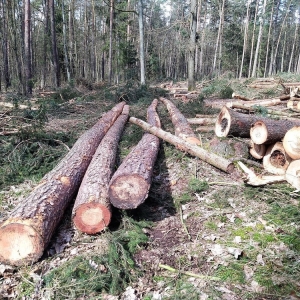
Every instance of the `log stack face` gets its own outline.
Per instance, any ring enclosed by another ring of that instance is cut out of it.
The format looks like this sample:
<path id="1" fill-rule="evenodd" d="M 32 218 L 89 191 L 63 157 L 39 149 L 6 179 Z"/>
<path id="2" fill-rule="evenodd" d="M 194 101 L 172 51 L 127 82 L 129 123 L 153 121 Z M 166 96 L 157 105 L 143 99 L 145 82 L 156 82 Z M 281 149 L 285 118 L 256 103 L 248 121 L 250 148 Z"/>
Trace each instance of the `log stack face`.
<path id="1" fill-rule="evenodd" d="M 88 168 L 85 174 L 78 192 L 73 209 L 73 220 L 76 227 L 78 229 L 82 232 L 89 234 L 96 234 L 105 228 L 110 222 L 111 216 L 111 212 L 108 194 L 108 185 L 115 165 L 115 161 L 119 140 L 123 131 L 124 126 L 127 121 L 129 112 L 128 106 L 126 105 L 123 110 L 123 112 L 108 131 L 98 147 Z"/>
<path id="2" fill-rule="evenodd" d="M 145 133 L 140 141 L 124 160 L 118 169 L 114 174 L 110 182 L 108 191 L 110 200 L 113 206 L 123 209 L 133 209 L 140 205 L 147 197 L 151 183 L 154 164 L 156 160 L 159 148 L 159 138 L 149 133 Z M 147 111 L 147 117 L 148 121 L 151 125 L 160 127 L 160 121 L 156 112 L 157 100 L 155 99 Z"/>
<path id="3" fill-rule="evenodd" d="M 111 111 L 107 112 L 94 126 L 80 137 L 69 152 L 53 170 L 44 176 L 40 183 L 25 200 L 23 203 L 20 203 L 11 214 L 10 218 L 2 223 L 0 229 L 0 261 L 14 265 L 22 265 L 32 263 L 38 260 L 42 255 L 45 248 L 49 242 L 54 231 L 57 225 L 61 219 L 67 206 L 75 194 L 96 149 L 102 138 L 121 112 L 125 103 L 123 102 L 114 107 Z"/>

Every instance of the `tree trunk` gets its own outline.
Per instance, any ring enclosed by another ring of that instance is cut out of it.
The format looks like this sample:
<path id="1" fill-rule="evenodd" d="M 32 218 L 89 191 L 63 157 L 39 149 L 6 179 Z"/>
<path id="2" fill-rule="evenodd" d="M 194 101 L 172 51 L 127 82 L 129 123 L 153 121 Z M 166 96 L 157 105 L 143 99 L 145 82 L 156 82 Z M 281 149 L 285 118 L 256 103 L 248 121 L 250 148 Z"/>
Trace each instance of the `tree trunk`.
<path id="1" fill-rule="evenodd" d="M 109 82 L 111 85 L 112 81 L 112 59 L 113 35 L 113 25 L 114 7 L 114 0 L 110 0 L 110 19 L 109 36 L 109 55 L 108 60 Z"/>
<path id="2" fill-rule="evenodd" d="M 139 24 L 139 34 L 140 42 L 139 40 L 140 52 L 140 69 L 141 75 L 140 73 L 141 79 L 141 85 L 145 85 L 145 60 L 144 41 L 144 33 L 143 14 L 143 4 L 142 0 L 138 0 L 138 6 Z"/>
<path id="3" fill-rule="evenodd" d="M 25 93 L 31 95 L 32 93 L 32 71 L 31 50 L 31 15 L 30 4 L 30 0 L 25 0 L 24 5 L 24 48 L 25 60 L 24 71 L 26 83 L 26 89 Z"/>
<path id="4" fill-rule="evenodd" d="M 193 118 L 187 119 L 187 121 L 189 124 L 200 125 L 210 125 L 215 124 L 216 120 L 217 120 L 216 117 L 212 116 L 211 118 L 205 117 L 207 118 Z"/>
<path id="5" fill-rule="evenodd" d="M 64 63 L 66 70 L 67 76 L 67 80 L 69 84 L 71 79 L 70 75 L 70 71 L 68 55 L 67 45 L 66 34 L 66 23 L 65 18 L 64 5 L 64 1 L 62 0 L 61 7 L 62 5 L 62 12 L 63 30 L 63 40 L 64 58 Z"/>
<path id="6" fill-rule="evenodd" d="M 98 147 L 88 168 L 85 174 L 79 189 L 72 212 L 73 216 L 73 221 L 77 229 L 88 234 L 95 234 L 103 230 L 110 223 L 111 215 L 111 209 L 108 194 L 108 185 L 115 166 L 115 161 L 119 140 L 123 131 L 124 126 L 127 121 L 129 112 L 129 106 L 125 105 L 122 113 L 108 131 Z"/>
<path id="7" fill-rule="evenodd" d="M 276 141 L 281 141 L 284 137 L 288 130 L 295 126 L 300 125 L 300 120 L 298 121 L 284 120 L 260 119 L 252 124 L 250 131 L 250 136 L 254 143 L 259 144 L 270 144 L 278 142 Z"/>
<path id="8" fill-rule="evenodd" d="M 44 176 L 40 183 L 22 203 L 16 207 L 9 218 L 1 224 L 0 231 L 0 262 L 17 265 L 31 264 L 38 260 L 42 255 L 45 248 L 48 244 L 55 229 L 61 219 L 66 208 L 74 196 L 88 166 L 100 142 L 107 131 L 121 112 L 125 102 L 121 102 L 103 116 L 94 126 L 80 137 L 69 152 L 53 170 Z"/>
<path id="9" fill-rule="evenodd" d="M 273 174 L 278 175 L 284 175 L 289 164 L 292 160 L 287 154 L 285 150 L 284 149 L 282 142 L 276 142 L 275 144 L 271 144 L 267 149 L 265 156 L 263 158 L 263 163 L 264 169 Z"/>
<path id="10" fill-rule="evenodd" d="M 234 164 L 230 161 L 226 159 L 215 154 L 209 152 L 180 138 L 155 126 L 151 126 L 151 125 L 137 118 L 131 117 L 129 120 L 130 122 L 139 126 L 146 131 L 151 133 L 160 138 L 172 144 L 182 151 L 187 152 L 192 155 L 198 157 L 202 160 L 223 171 L 228 173 L 232 173 L 235 171 Z"/>
<path id="11" fill-rule="evenodd" d="M 145 133 L 140 141 L 124 160 L 111 179 L 108 192 L 110 200 L 113 206 L 123 209 L 134 209 L 144 202 L 148 195 L 152 179 L 153 168 L 156 160 L 159 148 L 159 139 L 154 135 L 147 133 Z M 160 128 L 160 122 L 157 112 L 156 114 L 157 99 L 155 99 L 149 107 L 147 111 L 147 119 L 149 124 L 158 128 Z"/>
<path id="12" fill-rule="evenodd" d="M 197 7 L 198 1 L 196 0 L 191 0 L 191 6 L 190 11 L 191 15 L 190 26 L 190 36 L 189 47 L 188 68 L 188 91 L 196 90 L 194 89 L 196 88 L 195 81 L 195 60 L 196 40 L 196 36 L 197 16 Z"/>
<path id="13" fill-rule="evenodd" d="M 292 128 L 288 130 L 284 136 L 283 141 L 283 145 L 286 152 L 292 159 L 300 159 L 300 124 L 296 125 L 295 123 L 295 127 Z"/>
<path id="14" fill-rule="evenodd" d="M 239 113 L 225 106 L 224 106 L 221 111 L 217 118 L 215 126 L 215 134 L 219 137 L 234 136 L 239 137 L 250 138 L 250 129 L 252 124 L 258 120 L 263 118 L 253 115 Z"/>
<path id="15" fill-rule="evenodd" d="M 300 171 L 299 173 L 300 167 L 300 160 L 298 159 L 299 160 L 295 160 L 290 163 L 286 171 L 285 177 L 287 182 L 291 184 L 292 186 L 298 190 L 300 190 Z"/>
<path id="16" fill-rule="evenodd" d="M 250 149 L 249 151 L 252 156 L 257 159 L 261 159 L 263 158 L 265 154 L 267 149 L 266 145 L 263 144 L 259 145 L 255 144 L 251 139 L 250 141 Z"/>
<path id="17" fill-rule="evenodd" d="M 6 11 L 6 1 L 4 0 L 2 0 L 2 45 L 3 65 L 3 71 L 5 86 L 5 88 L 6 92 L 11 83 L 10 82 L 9 66 L 8 61 L 8 29 L 7 23 L 8 19 L 8 15 Z M 1 80 L 0 83 L 1 85 Z M 0 89 L 1 91 L 1 86 Z"/>
<path id="18" fill-rule="evenodd" d="M 56 29 L 54 1 L 55 0 L 49 0 L 50 19 L 51 25 L 51 34 L 52 54 L 52 62 L 53 66 L 54 74 L 53 73 L 55 87 L 59 87 L 60 85 L 60 70 L 58 57 L 58 53 L 56 35 Z"/>
<path id="19" fill-rule="evenodd" d="M 167 108 L 173 124 L 175 129 L 175 135 L 183 139 L 192 144 L 200 145 L 201 143 L 197 137 L 189 124 L 186 119 L 175 105 L 169 100 L 161 97 L 160 100 L 165 104 Z"/>

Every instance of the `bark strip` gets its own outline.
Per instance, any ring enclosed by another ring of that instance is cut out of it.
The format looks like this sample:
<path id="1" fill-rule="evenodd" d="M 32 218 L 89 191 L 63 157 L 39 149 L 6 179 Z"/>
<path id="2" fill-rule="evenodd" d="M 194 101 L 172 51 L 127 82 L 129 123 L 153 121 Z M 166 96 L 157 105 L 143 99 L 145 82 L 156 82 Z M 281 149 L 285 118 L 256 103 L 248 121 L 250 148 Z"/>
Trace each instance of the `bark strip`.
<path id="1" fill-rule="evenodd" d="M 157 127 L 151 125 L 137 118 L 131 117 L 129 120 L 130 122 L 139 126 L 146 131 L 151 133 L 177 147 L 182 151 L 187 152 L 192 155 L 198 157 L 204 161 L 221 170 L 228 173 L 232 173 L 234 170 L 234 164 L 230 161 L 226 159 L 215 154 L 209 152 L 198 146 L 192 144 L 176 136 Z"/>
<path id="2" fill-rule="evenodd" d="M 134 209 L 144 202 L 148 195 L 152 179 L 153 168 L 156 160 L 159 149 L 159 138 L 154 135 L 149 133 L 145 133 L 142 138 L 136 146 L 127 156 L 114 174 L 109 184 L 108 194 L 112 205 L 118 208 L 125 209 Z M 149 107 L 147 111 L 147 119 L 150 125 L 160 128 L 161 124 L 156 109 L 158 101 L 156 98 Z"/>
<path id="3" fill-rule="evenodd" d="M 187 141 L 192 144 L 198 145 L 202 144 L 201 143 L 195 134 L 193 130 L 189 124 L 187 120 L 175 105 L 169 100 L 165 98 L 160 97 L 160 99 L 166 106 L 170 115 L 172 123 L 173 123 L 175 130 L 175 135 Z"/>
<path id="4" fill-rule="evenodd" d="M 98 147 L 88 168 L 85 174 L 78 192 L 72 212 L 74 225 L 82 232 L 89 234 L 95 234 L 107 227 L 111 219 L 111 209 L 108 194 L 108 185 L 115 165 L 115 161 L 119 140 L 123 131 L 124 126 L 128 119 L 129 107 L 125 105 L 122 113 L 108 131 Z"/>
<path id="5" fill-rule="evenodd" d="M 0 231 L 0 261 L 12 265 L 22 265 L 34 263 L 41 257 L 45 248 L 48 244 L 55 229 L 62 217 L 66 208 L 74 196 L 80 184 L 86 170 L 100 142 L 108 130 L 122 111 L 125 102 L 121 102 L 103 116 L 94 126 L 83 134 L 77 141 L 68 153 L 54 169 L 44 176 L 39 185 L 32 191 L 28 197 L 13 210 L 9 218 L 1 224 Z"/>

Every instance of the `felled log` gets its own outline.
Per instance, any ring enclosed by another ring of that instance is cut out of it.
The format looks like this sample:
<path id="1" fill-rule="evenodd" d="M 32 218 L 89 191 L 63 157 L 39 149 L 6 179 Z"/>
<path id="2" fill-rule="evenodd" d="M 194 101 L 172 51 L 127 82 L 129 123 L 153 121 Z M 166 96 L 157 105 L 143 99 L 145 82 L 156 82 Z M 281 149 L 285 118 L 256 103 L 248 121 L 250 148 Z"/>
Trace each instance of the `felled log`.
<path id="1" fill-rule="evenodd" d="M 263 165 L 265 170 L 273 174 L 278 175 L 284 175 L 292 159 L 289 157 L 284 149 L 282 142 L 277 142 L 277 143 L 269 145 L 266 152 L 265 156 L 263 158 Z"/>
<path id="2" fill-rule="evenodd" d="M 98 147 L 88 168 L 81 183 L 73 208 L 72 215 L 74 224 L 79 231 L 89 234 L 95 234 L 106 228 L 110 222 L 111 218 L 111 208 L 108 193 L 109 182 L 115 166 L 115 161 L 119 140 L 123 131 L 124 126 L 128 119 L 129 110 L 129 106 L 125 105 L 122 113 L 110 128 Z"/>
<path id="3" fill-rule="evenodd" d="M 246 101 L 250 101 L 252 100 L 244 96 L 234 93 L 232 95 L 233 100 L 234 99 L 238 99 Z"/>
<path id="4" fill-rule="evenodd" d="M 287 131 L 293 127 L 299 125 L 300 127 L 300 119 L 299 121 L 293 120 L 279 120 L 265 119 L 261 120 L 258 120 L 251 126 L 250 133 L 251 138 L 255 144 L 270 144 L 278 142 L 276 141 L 281 141 L 287 132 Z"/>
<path id="5" fill-rule="evenodd" d="M 227 173 L 231 173 L 235 170 L 234 165 L 231 161 L 212 153 L 210 153 L 202 148 L 192 144 L 184 140 L 183 139 L 163 130 L 155 126 L 151 126 L 151 125 L 137 118 L 131 117 L 129 120 L 130 122 L 139 126 L 146 131 L 151 133 L 177 147 L 182 151 L 187 152 L 192 155 L 198 157 L 202 160 L 206 162 Z"/>
<path id="6" fill-rule="evenodd" d="M 255 83 L 257 84 L 252 84 L 248 86 L 252 88 L 263 89 L 272 89 L 276 88 L 278 84 L 276 83 L 269 83 L 271 84 L 267 83 L 265 84 L 263 83 Z"/>
<path id="7" fill-rule="evenodd" d="M 196 136 L 193 130 L 187 121 L 187 120 L 175 105 L 169 100 L 165 98 L 160 97 L 160 99 L 166 106 L 170 115 L 172 123 L 173 123 L 175 130 L 175 135 L 183 139 L 192 144 L 198 145 L 202 144 Z"/>
<path id="8" fill-rule="evenodd" d="M 261 145 L 255 144 L 251 139 L 250 141 L 250 149 L 249 151 L 252 156 L 257 159 L 261 159 L 263 158 L 265 154 L 267 149 L 266 145 L 262 144 Z"/>
<path id="9" fill-rule="evenodd" d="M 34 263 L 41 257 L 45 248 L 48 244 L 55 229 L 62 217 L 66 208 L 70 201 L 74 196 L 97 147 L 108 130 L 121 112 L 125 103 L 124 102 L 117 105 L 103 116 L 94 126 L 83 134 L 77 141 L 68 153 L 55 168 L 43 177 L 39 185 L 31 192 L 29 196 L 16 207 L 12 212 L 9 218 L 1 224 L 0 231 L 0 261 L 12 265 L 22 265 Z"/>
<path id="10" fill-rule="evenodd" d="M 291 158 L 296 160 L 299 159 L 300 159 L 300 125 L 299 125 L 297 126 L 296 126 L 287 131 L 283 139 L 283 146 L 286 152 Z"/>
<path id="11" fill-rule="evenodd" d="M 268 107 L 278 105 L 285 103 L 284 100 L 281 100 L 276 98 L 274 99 L 255 100 L 248 101 L 230 102 L 229 102 L 225 105 L 230 108 L 233 108 L 239 106 L 237 105 L 242 105 L 245 107 L 250 107 L 259 106 Z"/>
<path id="12" fill-rule="evenodd" d="M 34 106 L 31 107 L 27 105 L 21 104 L 17 104 L 16 108 L 17 106 L 20 109 L 25 109 L 38 110 L 38 107 L 34 107 Z M 12 103 L 6 102 L 0 102 L 0 106 L 11 108 L 13 108 L 16 106 Z"/>
<path id="13" fill-rule="evenodd" d="M 200 114 L 196 114 L 196 118 L 216 118 L 216 115 L 212 115 Z"/>
<path id="14" fill-rule="evenodd" d="M 251 125 L 255 122 L 260 119 L 258 116 L 240 113 L 233 110 L 225 106 L 224 105 L 217 118 L 215 125 L 215 134 L 219 137 L 225 137 L 229 135 L 237 137 L 242 137 L 246 138 L 250 137 L 250 131 Z"/>
<path id="15" fill-rule="evenodd" d="M 288 100 L 287 104 L 287 108 L 298 111 L 300 112 L 300 98 L 294 98 L 290 100 Z"/>
<path id="16" fill-rule="evenodd" d="M 278 98 L 281 100 L 289 100 L 290 99 L 290 95 L 282 95 Z"/>
<path id="17" fill-rule="evenodd" d="M 295 188 L 298 190 L 300 190 L 300 171 L 299 173 L 300 167 L 300 160 L 298 159 L 291 162 L 288 167 L 285 174 L 286 180 L 289 183 Z"/>
<path id="18" fill-rule="evenodd" d="M 187 120 L 189 124 L 200 125 L 208 125 L 215 124 L 216 120 L 216 117 L 213 117 L 209 118 L 191 118 L 187 119 Z"/>
<path id="19" fill-rule="evenodd" d="M 200 126 L 196 128 L 195 131 L 200 132 L 214 132 L 214 126 Z"/>
<path id="20" fill-rule="evenodd" d="M 250 169 L 245 165 L 242 162 L 238 161 L 238 164 L 241 168 L 246 174 L 247 175 L 246 180 L 245 180 L 247 184 L 254 186 L 260 186 L 273 183 L 276 183 L 280 182 L 285 181 L 285 175 L 256 175 L 255 172 Z"/>
<path id="21" fill-rule="evenodd" d="M 142 138 L 136 146 L 127 156 L 114 174 L 109 184 L 108 194 L 112 205 L 118 208 L 125 209 L 134 209 L 144 202 L 148 195 L 152 179 L 153 168 L 156 160 L 159 148 L 159 138 L 149 133 L 145 133 Z M 159 128 L 161 127 L 159 117 L 156 111 L 158 101 L 156 98 L 149 107 L 147 111 L 147 119 L 150 125 Z"/>

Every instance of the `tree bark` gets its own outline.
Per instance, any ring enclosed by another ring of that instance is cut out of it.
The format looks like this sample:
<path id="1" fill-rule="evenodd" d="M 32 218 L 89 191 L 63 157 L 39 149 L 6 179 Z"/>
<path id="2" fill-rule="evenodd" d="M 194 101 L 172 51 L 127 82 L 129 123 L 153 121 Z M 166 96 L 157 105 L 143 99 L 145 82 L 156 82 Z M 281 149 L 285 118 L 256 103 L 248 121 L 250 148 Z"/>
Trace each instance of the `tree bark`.
<path id="1" fill-rule="evenodd" d="M 284 136 L 283 141 L 283 145 L 286 152 L 292 159 L 300 159 L 300 124 L 299 124 L 294 127 L 288 130 Z"/>
<path id="2" fill-rule="evenodd" d="M 202 144 L 201 143 L 197 137 L 186 119 L 175 105 L 169 100 L 161 97 L 160 100 L 165 104 L 167 108 L 173 124 L 175 129 L 175 135 L 183 139 L 192 144 L 198 145 Z"/>
<path id="3" fill-rule="evenodd" d="M 182 151 L 187 152 L 192 155 L 198 157 L 202 160 L 223 171 L 229 173 L 233 173 L 235 169 L 234 164 L 230 161 L 226 159 L 215 154 L 209 152 L 180 138 L 155 126 L 151 126 L 151 125 L 137 118 L 131 117 L 129 120 L 130 122 L 139 126 L 146 131 L 151 133 L 160 138 L 172 144 Z"/>
<path id="4" fill-rule="evenodd" d="M 148 195 L 152 179 L 153 168 L 156 160 L 159 148 L 159 138 L 149 133 L 145 133 L 140 141 L 134 149 L 127 156 L 114 174 L 109 184 L 108 192 L 110 200 L 113 206 L 123 209 L 134 209 L 144 202 Z M 160 122 L 158 114 L 156 113 L 157 99 L 155 99 L 149 107 L 147 111 L 147 119 L 150 126 L 155 126 L 160 129 Z"/>
<path id="5" fill-rule="evenodd" d="M 285 150 L 284 151 L 283 143 L 281 142 L 277 142 L 277 143 L 269 145 L 266 152 L 265 156 L 263 158 L 263 163 L 264 169 L 273 174 L 278 175 L 284 175 L 289 164 L 292 160 L 287 154 Z"/>
<path id="6" fill-rule="evenodd" d="M 141 75 L 140 73 L 141 79 L 141 85 L 145 85 L 145 60 L 144 41 L 144 33 L 143 14 L 143 4 L 142 0 L 138 0 L 138 4 L 139 26 L 139 34 L 140 42 L 139 40 L 140 52 L 140 69 Z"/>
<path id="7" fill-rule="evenodd" d="M 14 265 L 21 265 L 34 263 L 41 257 L 45 248 L 48 244 L 55 229 L 61 219 L 66 208 L 75 194 L 80 183 L 97 147 L 107 131 L 121 112 L 125 102 L 121 102 L 103 116 L 95 125 L 80 137 L 69 152 L 54 169 L 44 176 L 40 183 L 23 202 L 18 205 L 13 211 L 8 219 L 1 224 L 0 231 L 0 261 Z"/>
<path id="8" fill-rule="evenodd" d="M 215 126 L 215 134 L 219 137 L 234 136 L 239 137 L 250 138 L 250 131 L 251 125 L 262 118 L 254 115 L 250 115 L 237 112 L 225 106 L 224 106 L 221 111 L 217 118 Z"/>
<path id="9" fill-rule="evenodd" d="M 252 124 L 250 131 L 250 136 L 254 143 L 259 144 L 270 144 L 278 142 L 276 141 L 281 141 L 284 137 L 288 130 L 295 126 L 300 125 L 300 121 L 292 120 L 294 121 L 288 120 L 280 120 L 264 119 L 260 119 Z"/>
<path id="10" fill-rule="evenodd" d="M 95 234 L 103 230 L 110 223 L 111 215 L 111 209 L 108 194 L 108 190 L 109 182 L 115 166 L 115 161 L 119 140 L 123 131 L 124 126 L 127 121 L 129 112 L 129 106 L 125 105 L 122 113 L 108 131 L 98 147 L 88 168 L 85 174 L 79 189 L 72 212 L 73 217 L 73 221 L 77 229 L 84 233 L 91 234 Z"/>

